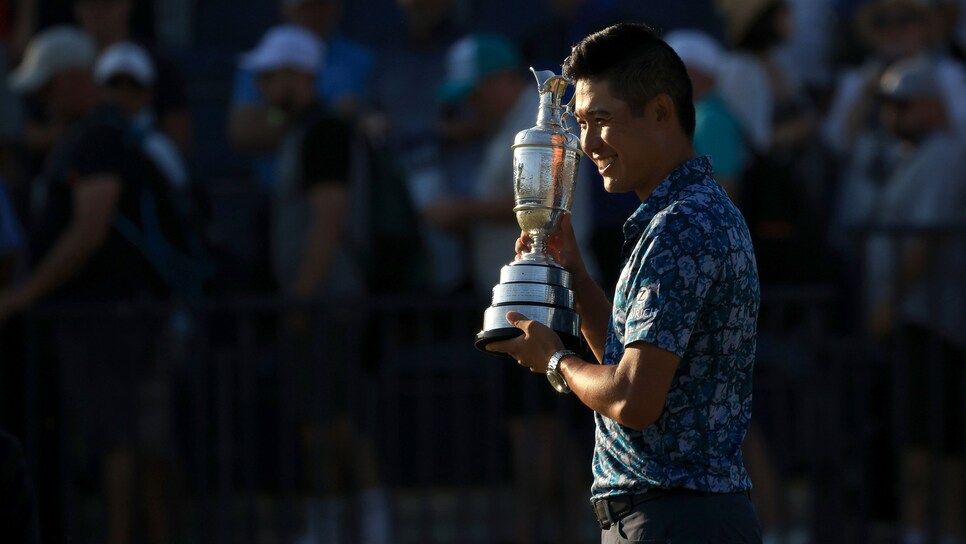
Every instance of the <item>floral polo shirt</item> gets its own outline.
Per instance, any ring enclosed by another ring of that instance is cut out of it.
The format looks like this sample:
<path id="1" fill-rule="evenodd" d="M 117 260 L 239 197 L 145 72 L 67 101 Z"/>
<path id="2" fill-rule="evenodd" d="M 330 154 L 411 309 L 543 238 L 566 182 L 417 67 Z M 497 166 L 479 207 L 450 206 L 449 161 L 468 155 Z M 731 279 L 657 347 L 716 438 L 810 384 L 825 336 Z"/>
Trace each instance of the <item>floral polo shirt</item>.
<path id="1" fill-rule="evenodd" d="M 697 157 L 677 166 L 656 188 L 624 224 L 624 265 L 615 293 L 603 364 L 618 364 L 628 344 L 644 341 L 681 356 L 662 414 L 655 423 L 639 432 L 597 413 L 592 494 L 594 498 L 624 493 L 639 494 L 653 488 L 684 488 L 713 492 L 731 492 L 751 489 L 751 481 L 743 465 L 741 448 L 752 410 L 752 380 L 760 291 L 751 239 L 744 218 L 715 181 L 708 157 Z"/>

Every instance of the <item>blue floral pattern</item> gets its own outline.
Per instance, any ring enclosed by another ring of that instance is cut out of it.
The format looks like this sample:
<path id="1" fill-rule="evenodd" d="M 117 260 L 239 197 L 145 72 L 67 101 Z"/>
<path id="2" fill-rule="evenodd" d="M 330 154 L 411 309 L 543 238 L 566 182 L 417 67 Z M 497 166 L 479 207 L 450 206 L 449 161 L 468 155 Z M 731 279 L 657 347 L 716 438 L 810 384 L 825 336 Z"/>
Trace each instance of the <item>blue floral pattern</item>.
<path id="1" fill-rule="evenodd" d="M 654 424 L 639 432 L 597 413 L 592 496 L 597 497 L 626 493 L 641 493 L 653 488 L 684 488 L 714 492 L 731 492 L 751 489 L 751 482 L 742 462 L 741 447 L 751 415 L 752 381 L 760 291 L 752 243 L 743 217 L 714 179 L 709 158 L 701 157 L 685 162 L 670 173 L 625 223 L 624 267 L 616 289 L 605 349 L 604 364 L 618 364 L 627 345 L 643 340 L 682 357 L 670 388 L 663 412 Z"/>

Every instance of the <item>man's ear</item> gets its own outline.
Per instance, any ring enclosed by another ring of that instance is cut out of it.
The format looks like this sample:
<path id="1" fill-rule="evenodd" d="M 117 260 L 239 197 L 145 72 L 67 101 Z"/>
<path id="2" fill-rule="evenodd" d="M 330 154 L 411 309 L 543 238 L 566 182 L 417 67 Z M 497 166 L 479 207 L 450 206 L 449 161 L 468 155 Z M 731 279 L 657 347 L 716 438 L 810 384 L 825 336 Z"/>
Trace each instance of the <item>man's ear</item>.
<path id="1" fill-rule="evenodd" d="M 662 127 L 674 121 L 676 111 L 674 103 L 670 96 L 665 93 L 660 93 L 651 100 L 648 106 L 658 127 Z"/>

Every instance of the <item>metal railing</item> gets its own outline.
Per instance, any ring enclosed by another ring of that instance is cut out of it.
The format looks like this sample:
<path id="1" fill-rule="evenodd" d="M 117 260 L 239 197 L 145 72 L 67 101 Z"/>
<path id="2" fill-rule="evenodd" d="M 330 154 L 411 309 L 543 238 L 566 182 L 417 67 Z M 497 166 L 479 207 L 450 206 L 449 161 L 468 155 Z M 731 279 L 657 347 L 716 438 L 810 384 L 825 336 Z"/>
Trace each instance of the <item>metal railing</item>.
<path id="1" fill-rule="evenodd" d="M 294 542 L 305 528 L 306 499 L 333 493 L 327 477 L 312 468 L 338 467 L 339 493 L 350 498 L 376 483 L 389 497 L 397 542 L 492 542 L 543 539 L 591 543 L 598 538 L 587 504 L 593 424 L 591 414 L 572 397 L 550 395 L 547 384 L 508 361 L 476 351 L 471 343 L 488 301 L 474 296 L 401 295 L 301 305 L 269 297 L 240 296 L 189 306 L 143 303 L 114 306 L 62 306 L 37 309 L 27 317 L 24 361 L 25 443 L 31 473 L 49 507 L 42 513 L 47 541 L 103 541 L 106 511 L 99 479 L 75 463 L 83 453 L 71 438 L 68 394 L 85 384 L 50 385 L 73 346 L 57 345 L 58 331 L 79 324 L 118 324 L 119 334 L 146 334 L 152 364 L 139 366 L 146 373 L 121 376 L 130 389 L 141 385 L 135 408 L 162 412 L 135 418 L 136 426 L 167 425 L 161 452 L 174 468 L 166 498 L 169 530 L 175 542 Z M 884 519 L 896 531 L 895 512 L 880 513 L 877 461 L 889 465 L 900 444 L 892 433 L 898 408 L 882 411 L 883 379 L 890 353 L 864 334 L 830 328 L 846 305 L 838 290 L 824 285 L 763 288 L 753 422 L 764 439 L 764 457 L 747 457 L 772 471 L 753 492 L 761 512 L 770 486 L 776 501 L 765 522 L 780 532 L 801 530 L 810 542 L 873 542 Z M 304 421 L 316 425 L 342 420 L 353 431 L 329 434 L 308 459 Z M 368 512 L 347 508 L 345 524 L 358 523 Z M 368 453 L 374 455 L 368 470 L 351 464 Z M 133 527 L 141 542 L 149 530 L 143 522 Z M 553 524 L 563 519 L 573 522 L 563 530 Z"/>

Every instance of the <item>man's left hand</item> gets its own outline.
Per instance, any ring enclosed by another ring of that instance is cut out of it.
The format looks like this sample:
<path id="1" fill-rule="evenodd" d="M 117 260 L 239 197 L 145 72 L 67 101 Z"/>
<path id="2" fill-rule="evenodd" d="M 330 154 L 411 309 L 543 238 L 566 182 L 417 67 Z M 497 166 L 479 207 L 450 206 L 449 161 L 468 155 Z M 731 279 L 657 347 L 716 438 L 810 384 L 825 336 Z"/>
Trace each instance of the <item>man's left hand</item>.
<path id="1" fill-rule="evenodd" d="M 533 373 L 545 373 L 550 357 L 558 351 L 564 349 L 563 344 L 558 335 L 544 324 L 529 319 L 521 313 L 512 311 L 507 313 L 506 318 L 509 323 L 524 332 L 519 336 L 511 339 L 493 343 L 486 346 L 488 351 L 505 353 L 514 358 L 520 364 L 529 368 Z"/>

